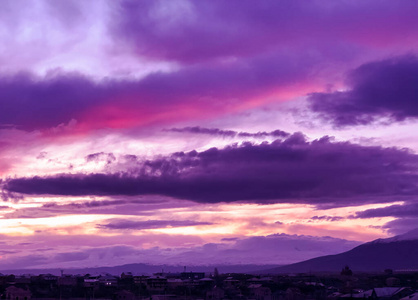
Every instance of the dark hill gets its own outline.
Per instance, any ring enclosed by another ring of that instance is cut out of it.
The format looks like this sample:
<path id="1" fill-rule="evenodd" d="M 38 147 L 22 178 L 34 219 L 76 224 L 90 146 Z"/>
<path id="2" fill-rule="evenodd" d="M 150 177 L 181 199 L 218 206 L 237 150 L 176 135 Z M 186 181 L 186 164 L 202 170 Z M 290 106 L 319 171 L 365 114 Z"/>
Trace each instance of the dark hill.
<path id="1" fill-rule="evenodd" d="M 401 270 L 418 269 L 418 239 L 410 240 L 405 240 L 392 238 L 388 239 L 378 240 L 360 245 L 349 251 L 335 255 L 324 256 L 297 263 L 271 269 L 265 270 L 259 273 L 293 273 L 316 272 L 340 272 L 343 267 L 347 264 L 355 273 L 356 271 L 367 272 L 382 271 L 386 269 Z"/>

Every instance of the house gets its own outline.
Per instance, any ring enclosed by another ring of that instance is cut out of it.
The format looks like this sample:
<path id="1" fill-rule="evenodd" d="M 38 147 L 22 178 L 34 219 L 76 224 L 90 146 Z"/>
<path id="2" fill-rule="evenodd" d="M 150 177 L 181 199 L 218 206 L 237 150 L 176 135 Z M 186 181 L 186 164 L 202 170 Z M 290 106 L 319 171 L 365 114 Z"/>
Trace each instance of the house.
<path id="1" fill-rule="evenodd" d="M 401 300 L 418 300 L 418 292 L 416 292 L 410 295 L 400 299 Z"/>
<path id="2" fill-rule="evenodd" d="M 63 276 L 59 277 L 57 282 L 59 286 L 76 286 L 77 284 L 77 278 L 71 275 L 61 275 Z"/>
<path id="3" fill-rule="evenodd" d="M 100 285 L 110 287 L 108 286 L 113 286 L 111 287 L 117 286 L 118 282 L 118 278 L 112 275 L 108 274 L 104 275 L 102 275 L 98 278 Z"/>
<path id="4" fill-rule="evenodd" d="M 205 273 L 203 272 L 183 272 L 180 274 L 180 278 L 183 280 L 194 280 L 203 279 L 205 277 Z"/>
<path id="5" fill-rule="evenodd" d="M 363 292 L 352 294 L 346 294 L 339 297 L 341 298 L 345 298 L 352 299 L 350 298 L 369 299 L 400 299 L 409 295 L 413 294 L 413 290 L 409 288 L 404 287 L 400 288 L 396 287 L 384 287 L 382 288 L 376 288 Z"/>
<path id="6" fill-rule="evenodd" d="M 84 279 L 84 287 L 89 288 L 97 288 L 99 285 L 99 279 L 97 277 L 89 276 L 85 278 Z"/>
<path id="7" fill-rule="evenodd" d="M 5 295 L 6 295 L 6 299 L 11 300 L 30 300 L 31 298 L 31 292 L 27 290 L 20 288 L 18 288 L 14 286 L 9 286 L 11 287 L 6 288 Z"/>
<path id="8" fill-rule="evenodd" d="M 371 295 L 371 299 L 399 299 L 410 295 L 413 294 L 413 290 L 409 288 L 405 287 L 399 287 L 401 288 L 395 287 L 386 287 L 382 288 L 374 288 L 372 293 Z"/>

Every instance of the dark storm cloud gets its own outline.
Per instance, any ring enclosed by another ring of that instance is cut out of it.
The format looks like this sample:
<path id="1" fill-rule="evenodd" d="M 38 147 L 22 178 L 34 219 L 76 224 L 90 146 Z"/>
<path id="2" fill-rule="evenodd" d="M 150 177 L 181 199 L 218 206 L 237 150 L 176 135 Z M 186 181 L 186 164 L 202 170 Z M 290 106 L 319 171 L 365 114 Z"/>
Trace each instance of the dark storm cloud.
<path id="1" fill-rule="evenodd" d="M 259 132 L 253 133 L 245 132 L 241 132 L 230 130 L 224 130 L 216 128 L 205 128 L 197 126 L 193 126 L 195 127 L 174 128 L 166 130 L 167 131 L 177 132 L 182 133 L 205 134 L 209 135 L 229 137 L 248 137 L 261 138 L 269 136 L 276 137 L 286 137 L 290 135 L 289 133 L 280 130 L 276 130 L 269 132 Z"/>
<path id="2" fill-rule="evenodd" d="M 115 230 L 136 230 L 151 229 L 166 228 L 179 227 L 198 226 L 207 225 L 211 225 L 214 223 L 206 222 L 202 222 L 187 220 L 157 220 L 137 221 L 133 221 L 120 219 L 116 219 L 106 224 L 98 224 L 97 226 L 98 228 Z"/>
<path id="3" fill-rule="evenodd" d="M 4 190 L 28 194 L 79 195 L 162 195 L 199 202 L 210 202 L 252 201 L 257 203 L 286 202 L 339 205 L 358 204 L 368 202 L 384 202 L 393 201 L 398 197 L 414 197 L 418 192 L 418 156 L 406 150 L 390 148 L 363 146 L 346 142 L 332 142 L 327 136 L 309 143 L 302 134 L 296 133 L 284 140 L 277 140 L 271 143 L 233 145 L 222 149 L 212 148 L 202 152 L 178 152 L 166 157 L 145 161 L 134 171 L 122 173 L 104 174 L 62 174 L 51 176 L 8 179 L 4 184 Z"/>
<path id="4" fill-rule="evenodd" d="M 401 121 L 410 118 L 418 118 L 418 57 L 411 55 L 407 55 L 381 61 L 364 64 L 355 70 L 349 75 L 348 83 L 351 88 L 347 91 L 327 93 L 315 93 L 310 95 L 309 100 L 313 110 L 320 113 L 322 117 L 333 122 L 336 126 L 357 125 L 361 125 L 368 124 L 382 117 L 387 117 L 394 121 Z"/>

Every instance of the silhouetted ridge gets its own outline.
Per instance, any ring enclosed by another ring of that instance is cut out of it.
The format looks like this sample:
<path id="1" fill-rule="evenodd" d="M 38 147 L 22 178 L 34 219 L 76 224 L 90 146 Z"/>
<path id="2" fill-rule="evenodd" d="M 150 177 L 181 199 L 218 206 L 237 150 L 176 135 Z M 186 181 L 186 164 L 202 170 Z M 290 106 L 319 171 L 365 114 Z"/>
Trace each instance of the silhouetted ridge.
<path id="1" fill-rule="evenodd" d="M 292 273 L 315 272 L 339 272 L 341 268 L 347 265 L 355 272 L 357 271 L 366 272 L 382 271 L 386 269 L 401 270 L 414 270 L 418 269 L 418 239 L 409 233 L 418 231 L 414 230 L 406 234 L 387 239 L 379 239 L 356 247 L 349 251 L 334 255 L 324 256 L 281 267 L 266 270 L 261 273 Z"/>

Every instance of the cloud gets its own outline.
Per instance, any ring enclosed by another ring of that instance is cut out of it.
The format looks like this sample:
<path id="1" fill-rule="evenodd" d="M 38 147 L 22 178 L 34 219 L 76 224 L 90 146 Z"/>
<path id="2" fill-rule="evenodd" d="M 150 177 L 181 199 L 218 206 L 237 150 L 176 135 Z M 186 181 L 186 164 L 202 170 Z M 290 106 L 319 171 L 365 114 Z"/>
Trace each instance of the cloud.
<path id="1" fill-rule="evenodd" d="M 77 74 L 63 74 L 51 77 L 46 77 L 41 79 L 29 74 L 19 74 L 14 76 L 0 77 L 0 94 L 2 99 L 0 101 L 3 108 L 0 114 L 1 124 L 12 124 L 20 129 L 31 130 L 49 127 L 54 127 L 62 124 L 66 124 L 78 116 L 79 112 L 88 108 L 105 98 L 106 90 L 104 86 L 97 85 L 84 76 Z"/>
<path id="2" fill-rule="evenodd" d="M 393 205 L 381 208 L 370 209 L 363 211 L 358 212 L 352 217 L 359 218 L 366 218 L 389 217 L 418 217 L 418 203 L 409 203 L 401 205 Z"/>
<path id="3" fill-rule="evenodd" d="M 4 4 L 2 21 L 14 31 L 29 32 L 29 42 L 7 48 L 14 56 L 18 53 L 24 65 L 29 64 L 28 70 L 42 61 L 44 70 L 51 66 L 51 57 L 63 64 L 68 63 L 62 70 L 75 69 L 88 74 L 82 65 L 92 60 L 92 49 L 109 49 L 107 44 L 88 37 L 97 35 L 96 26 L 109 28 L 104 32 L 116 48 L 124 49 L 131 44 L 135 53 L 126 58 L 144 64 L 150 58 L 180 62 L 159 72 L 147 71 L 143 78 L 94 80 L 89 77 L 54 69 L 41 78 L 26 74 L 4 75 L 0 77 L 0 128 L 13 126 L 27 131 L 44 130 L 52 127 L 82 132 L 102 128 L 129 128 L 159 124 L 165 126 L 180 121 L 201 119 L 246 109 L 282 99 L 275 93 L 280 91 L 290 99 L 292 92 L 299 96 L 308 90 L 320 90 L 323 80 L 319 80 L 324 69 L 330 69 L 333 76 L 347 68 L 341 62 L 358 63 L 354 58 L 377 48 L 389 48 L 392 54 L 394 45 L 406 43 L 409 50 L 411 43 L 407 36 L 415 36 L 417 20 L 416 4 L 410 2 L 394 3 L 390 1 L 347 2 L 339 3 L 332 1 L 306 3 L 306 1 L 267 1 L 262 5 L 249 1 L 212 1 L 204 3 L 180 0 L 167 3 L 156 1 L 122 1 L 103 4 L 87 4 L 80 0 L 57 5 L 44 2 L 34 8 L 21 2 Z M 47 34 L 60 40 L 44 39 L 39 43 L 35 33 L 57 27 L 65 33 Z M 33 53 L 35 48 L 37 54 L 31 65 L 21 58 L 22 54 Z M 115 54 L 99 51 L 100 65 Z M 24 69 L 19 61 L 19 66 L 2 74 L 16 74 L 16 70 Z M 42 21 L 40 27 L 32 28 L 34 16 Z M 97 23 L 90 20 L 113 20 L 108 24 Z M 29 48 L 33 51 L 14 51 L 21 48 Z M 10 34 L 9 41 L 16 40 L 15 34 Z M 81 50 L 73 45 L 80 43 L 84 45 Z M 114 13 L 112 17 L 107 15 L 108 10 Z M 3 60 L 11 60 L 7 54 Z"/>
<path id="4" fill-rule="evenodd" d="M 198 202 L 215 203 L 219 202 L 248 201 L 259 203 L 284 202 L 322 204 L 341 206 L 345 205 L 395 201 L 399 197 L 413 197 L 418 193 L 417 178 L 418 156 L 408 151 L 394 148 L 373 147 L 343 142 L 332 142 L 328 136 L 309 143 L 301 133 L 296 133 L 284 140 L 277 140 L 271 143 L 254 144 L 247 142 L 240 145 L 233 145 L 222 149 L 214 148 L 201 152 L 196 151 L 175 153 L 169 156 L 143 161 L 141 165 L 134 170 L 125 173 L 63 174 L 41 177 L 13 178 L 5 181 L 4 186 L 5 191 L 36 195 L 46 194 L 71 196 L 80 195 L 161 195 Z"/>
<path id="5" fill-rule="evenodd" d="M 191 205 L 191 203 L 185 203 L 185 201 L 177 201 L 152 197 L 147 197 L 150 199 L 129 199 L 129 197 L 124 197 L 128 199 L 82 201 L 78 202 L 62 203 L 51 202 L 44 204 L 41 206 L 20 208 L 8 213 L 3 214 L 3 218 L 7 219 L 26 218 L 43 218 L 60 216 L 65 215 L 83 214 L 84 215 L 88 214 L 115 215 L 127 215 L 148 216 L 153 214 L 160 209 L 177 208 Z"/>
<path id="6" fill-rule="evenodd" d="M 232 237 L 234 238 L 222 238 L 221 241 L 230 242 L 236 241 L 240 238 Z"/>
<path id="7" fill-rule="evenodd" d="M 212 135 L 216 135 L 226 137 L 248 137 L 261 138 L 270 136 L 273 137 L 287 137 L 291 134 L 280 130 L 276 130 L 269 132 L 256 132 L 258 133 L 241 132 L 230 130 L 224 130 L 216 128 L 205 128 L 197 126 L 193 127 L 175 128 L 167 129 L 164 131 L 169 131 L 182 133 L 203 134 Z"/>
<path id="8" fill-rule="evenodd" d="M 88 253 L 80 252 L 71 252 L 69 253 L 58 253 L 54 258 L 54 260 L 61 262 L 73 261 L 77 261 L 84 260 L 90 257 Z"/>
<path id="9" fill-rule="evenodd" d="M 56 42 L 48 39 L 36 45 L 41 57 L 33 61 L 46 60 L 44 46 L 49 49 L 47 62 L 53 54 L 61 55 L 59 61 L 66 62 L 61 49 L 87 39 L 85 35 L 96 36 L 97 32 L 87 35 L 84 24 L 91 25 L 89 19 L 112 20 L 111 24 L 99 24 L 104 27 L 108 26 L 109 42 L 122 49 L 132 46 L 135 53 L 128 56 L 130 60 L 136 60 L 139 65 L 153 57 L 159 62 L 169 60 L 179 62 L 163 71 L 148 71 L 142 78 L 126 77 L 117 79 L 111 76 L 100 80 L 76 73 L 61 71 L 69 69 L 91 74 L 82 67 L 86 61 L 91 61 L 91 49 L 108 49 L 93 40 L 83 46 L 83 58 L 76 57 L 72 48 L 68 59 L 77 66 L 53 70 L 40 77 L 7 71 L 0 78 L 0 128 L 13 127 L 27 131 L 55 129 L 55 133 L 66 131 L 82 133 L 87 131 L 106 128 L 120 129 L 158 125 L 163 126 L 186 120 L 199 120 L 252 108 L 302 95 L 309 91 L 321 90 L 325 78 L 333 78 L 353 64 L 367 59 L 368 47 L 390 47 L 398 42 L 410 45 L 406 33 L 416 36 L 416 27 L 405 24 L 416 24 L 417 16 L 415 4 L 370 1 L 366 3 L 337 3 L 328 0 L 321 4 L 302 1 L 266 1 L 262 6 L 246 0 L 238 3 L 217 1 L 210 2 L 172 1 L 168 4 L 158 1 L 124 1 L 93 6 L 79 2 L 57 5 L 42 4 L 36 14 L 43 20 L 41 29 L 61 26 L 66 34 L 60 37 L 59 47 L 46 47 Z M 31 28 L 25 16 L 33 12 L 20 2 L 11 9 L 23 24 L 19 29 Z M 100 53 L 101 62 L 109 58 L 110 53 Z M 70 31 L 77 26 L 73 39 L 67 40 L 66 36 L 72 36 Z M 103 11 L 114 11 L 112 19 Z M 9 23 L 14 25 L 16 18 L 10 18 Z M 20 54 L 25 51 L 12 51 Z M 349 16 L 353 22 L 346 21 Z M 53 18 L 41 18 L 47 15 Z M 364 55 L 361 59 L 353 58 Z"/>
<path id="10" fill-rule="evenodd" d="M 418 217 L 409 217 L 405 218 L 402 218 L 396 219 L 387 223 L 383 226 L 383 228 L 388 229 L 389 233 L 396 235 L 403 234 L 409 231 L 417 228 L 418 221 Z"/>
<path id="11" fill-rule="evenodd" d="M 324 215 L 322 216 L 314 216 L 310 219 L 314 221 L 329 221 L 333 222 L 335 221 L 339 221 L 345 218 L 337 216 L 328 216 Z"/>
<path id="12" fill-rule="evenodd" d="M 144 1 L 138 2 L 127 0 L 118 2 L 111 26 L 111 35 L 125 46 L 129 44 L 138 55 L 157 60 L 169 60 L 187 64 L 207 62 L 214 62 L 251 56 L 260 52 L 287 50 L 306 53 L 306 49 L 331 54 L 333 47 L 343 44 L 353 52 L 358 50 L 359 46 L 375 48 L 387 48 L 395 45 L 409 42 L 408 37 L 416 35 L 418 15 L 416 11 L 416 4 L 412 2 L 371 1 L 363 2 L 337 2 L 330 0 L 318 2 L 294 1 L 282 1 L 266 0 L 261 4 L 250 0 L 238 1 L 173 1 L 169 3 L 158 1 Z M 358 44 L 350 48 L 349 44 Z"/>
<path id="13" fill-rule="evenodd" d="M 416 203 L 416 199 L 412 199 L 412 200 L 401 205 L 391 205 L 386 207 L 371 209 L 366 210 L 357 212 L 350 218 L 376 218 L 391 217 L 395 217 L 396 219 L 388 222 L 382 226 L 383 229 L 387 229 L 389 233 L 396 235 L 405 233 L 410 230 L 416 229 L 418 225 L 418 203 Z"/>
<path id="14" fill-rule="evenodd" d="M 329 120 L 337 126 L 358 125 L 362 125 L 371 123 L 383 117 L 389 118 L 392 122 L 397 121 L 401 121 L 409 118 L 414 119 L 418 117 L 418 57 L 411 55 L 407 55 L 365 64 L 351 72 L 348 78 L 348 82 L 350 89 L 346 91 L 338 91 L 330 93 L 314 93 L 309 96 L 309 99 L 312 110 L 319 113 L 324 119 Z"/>
<path id="15" fill-rule="evenodd" d="M 6 202 L 8 201 L 17 202 L 24 199 L 25 198 L 21 195 L 15 193 L 9 192 L 3 189 L 0 193 L 0 199 Z M 1 185 L 1 180 L 0 183 Z"/>
<path id="16" fill-rule="evenodd" d="M 136 221 L 120 219 L 115 219 L 110 222 L 106 224 L 98 224 L 97 227 L 102 229 L 119 230 L 132 230 L 155 229 L 164 228 L 183 227 L 196 226 L 209 225 L 213 225 L 213 223 L 207 222 L 202 222 L 187 220 L 158 220 Z"/>
<path id="17" fill-rule="evenodd" d="M 115 156 L 113 153 L 109 153 L 99 152 L 100 153 L 95 153 L 87 155 L 85 159 L 86 159 L 87 162 L 96 162 L 104 160 L 106 160 L 106 164 L 110 164 L 115 161 L 116 161 L 116 157 Z"/>
<path id="18" fill-rule="evenodd" d="M 77 73 L 56 72 L 43 77 L 25 73 L 0 77 L 0 126 L 12 126 L 25 131 L 54 129 L 51 133 L 69 132 L 82 132 L 104 128 L 134 128 L 144 126 L 171 124 L 178 121 L 195 120 L 230 112 L 242 110 L 271 101 L 266 95 L 278 90 L 298 87 L 302 88 L 307 77 L 307 72 L 313 65 L 309 58 L 290 64 L 289 54 L 282 57 L 275 55 L 265 55 L 243 62 L 239 61 L 223 66 L 192 66 L 165 73 L 153 73 L 141 79 L 105 79 L 98 81 Z M 296 86 L 294 80 L 299 82 Z"/>

